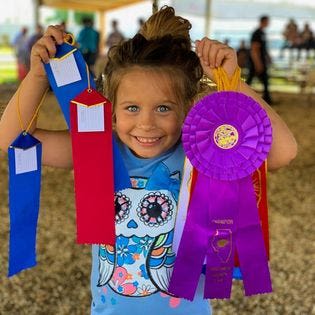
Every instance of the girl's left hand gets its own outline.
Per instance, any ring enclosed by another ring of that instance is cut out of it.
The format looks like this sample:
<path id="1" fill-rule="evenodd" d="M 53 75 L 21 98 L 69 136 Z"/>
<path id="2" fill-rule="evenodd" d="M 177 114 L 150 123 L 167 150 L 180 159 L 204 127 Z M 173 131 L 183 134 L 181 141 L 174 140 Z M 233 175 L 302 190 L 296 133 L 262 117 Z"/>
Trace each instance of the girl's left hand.
<path id="1" fill-rule="evenodd" d="M 217 68 L 221 66 L 225 71 L 227 73 L 228 77 L 232 77 L 238 65 L 237 60 L 237 56 L 235 50 L 228 46 L 218 41 L 214 40 L 204 37 L 202 40 L 198 40 L 195 42 L 196 46 L 196 52 L 200 60 L 204 72 L 213 82 L 214 80 L 213 69 Z"/>

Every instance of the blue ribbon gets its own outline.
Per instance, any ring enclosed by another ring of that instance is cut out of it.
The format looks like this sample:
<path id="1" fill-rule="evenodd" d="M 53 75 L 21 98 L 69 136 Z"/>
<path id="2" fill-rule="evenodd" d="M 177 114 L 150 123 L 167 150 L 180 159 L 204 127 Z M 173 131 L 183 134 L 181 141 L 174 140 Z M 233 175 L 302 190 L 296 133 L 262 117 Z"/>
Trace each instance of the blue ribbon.
<path id="1" fill-rule="evenodd" d="M 9 264 L 8 277 L 12 276 L 26 268 L 30 268 L 36 265 L 36 237 L 40 198 L 41 176 L 41 167 L 42 145 L 38 140 L 29 134 L 23 132 L 15 139 L 8 149 L 9 169 L 9 201 L 10 223 L 9 256 Z M 15 148 L 28 149 L 32 147 L 36 147 L 37 170 L 16 174 L 15 152 Z"/>
<path id="2" fill-rule="evenodd" d="M 88 87 L 88 82 L 86 66 L 85 62 L 79 50 L 75 50 L 73 54 L 76 61 L 79 72 L 82 80 L 58 87 L 51 68 L 50 64 L 44 64 L 50 85 L 58 101 L 68 126 L 70 129 L 70 101 Z M 130 179 L 119 150 L 115 137 L 113 137 L 113 151 L 114 173 L 114 181 L 115 191 L 117 191 L 131 187 Z M 73 50 L 75 47 L 66 43 L 57 46 L 57 51 L 55 57 L 60 58 Z M 95 88 L 95 84 L 94 79 L 90 73 L 90 84 L 91 88 Z"/>
<path id="3" fill-rule="evenodd" d="M 149 190 L 162 190 L 162 189 L 170 191 L 172 193 L 175 200 L 178 201 L 178 197 L 180 188 L 180 182 L 179 180 L 175 178 L 171 178 L 171 176 L 170 172 L 168 168 L 165 164 L 161 162 L 158 165 L 154 170 L 146 185 L 146 189 Z"/>

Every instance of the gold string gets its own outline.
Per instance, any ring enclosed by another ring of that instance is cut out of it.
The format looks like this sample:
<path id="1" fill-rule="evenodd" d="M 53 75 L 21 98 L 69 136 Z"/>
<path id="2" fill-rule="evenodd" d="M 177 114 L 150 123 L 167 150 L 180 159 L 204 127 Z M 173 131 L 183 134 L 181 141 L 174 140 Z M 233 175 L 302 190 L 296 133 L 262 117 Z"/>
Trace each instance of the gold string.
<path id="1" fill-rule="evenodd" d="M 24 127 L 22 120 L 21 115 L 19 104 L 20 96 L 21 85 L 20 85 L 17 92 L 17 113 L 18 117 L 21 130 L 23 131 L 25 130 Z"/>
<path id="2" fill-rule="evenodd" d="M 214 78 L 216 82 L 218 91 L 235 91 L 239 90 L 240 81 L 241 77 L 241 71 L 239 67 L 237 67 L 234 73 L 230 79 L 227 74 L 223 68 L 219 67 L 213 70 Z"/>
<path id="3" fill-rule="evenodd" d="M 90 74 L 89 69 L 87 64 L 85 64 L 86 66 L 87 75 L 88 85 L 88 89 L 87 90 L 89 93 L 93 91 L 92 90 L 90 86 Z"/>
<path id="4" fill-rule="evenodd" d="M 75 39 L 73 34 L 69 33 L 68 33 L 64 35 L 64 42 L 71 45 L 75 45 Z"/>
<path id="5" fill-rule="evenodd" d="M 64 42 L 65 42 L 69 44 L 74 45 L 75 43 L 75 39 L 73 35 L 74 34 L 68 33 L 64 36 Z M 86 90 L 90 93 L 92 90 L 90 84 L 90 74 L 89 69 L 87 63 L 85 63 L 86 67 L 87 75 L 88 85 L 88 89 Z"/>
<path id="6" fill-rule="evenodd" d="M 28 133 L 28 132 L 32 125 L 34 121 L 37 116 L 42 105 L 46 95 L 49 89 L 47 88 L 44 93 L 38 106 L 34 114 L 31 119 L 31 120 L 26 129 L 24 129 L 24 124 L 23 124 L 21 112 L 20 107 L 20 92 L 22 84 L 20 87 L 18 88 L 17 99 L 17 112 L 20 125 L 21 129 L 23 132 L 24 133 Z"/>

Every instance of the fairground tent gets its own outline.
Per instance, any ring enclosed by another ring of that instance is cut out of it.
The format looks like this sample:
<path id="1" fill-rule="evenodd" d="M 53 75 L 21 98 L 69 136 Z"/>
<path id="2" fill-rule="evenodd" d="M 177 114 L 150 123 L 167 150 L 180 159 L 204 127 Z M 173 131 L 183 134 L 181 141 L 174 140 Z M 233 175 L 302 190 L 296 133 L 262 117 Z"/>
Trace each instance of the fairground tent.
<path id="1" fill-rule="evenodd" d="M 85 11 L 98 12 L 99 16 L 99 29 L 101 34 L 100 38 L 102 39 L 104 38 L 105 22 L 105 12 L 111 10 L 119 8 L 125 6 L 133 4 L 147 1 L 151 1 L 153 8 L 157 8 L 157 1 L 145 0 L 88 0 L 90 1 L 82 0 L 37 0 L 38 7 L 43 5 L 55 8 L 65 9 L 69 9 L 81 11 Z M 101 42 L 100 45 L 104 45 Z"/>

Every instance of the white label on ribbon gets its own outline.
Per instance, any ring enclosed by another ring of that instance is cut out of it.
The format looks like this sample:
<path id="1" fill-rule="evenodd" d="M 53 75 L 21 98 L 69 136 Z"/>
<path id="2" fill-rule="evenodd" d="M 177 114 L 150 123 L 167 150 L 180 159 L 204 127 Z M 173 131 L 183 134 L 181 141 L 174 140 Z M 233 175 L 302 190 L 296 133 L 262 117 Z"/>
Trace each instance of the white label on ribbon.
<path id="1" fill-rule="evenodd" d="M 78 130 L 78 132 L 90 132 L 103 131 L 105 130 L 104 121 L 104 105 L 90 106 L 82 106 L 78 105 L 77 108 Z"/>
<path id="2" fill-rule="evenodd" d="M 193 167 L 189 160 L 185 157 L 183 177 L 180 189 L 178 204 L 177 211 L 176 222 L 174 232 L 173 245 L 172 250 L 177 254 L 185 223 L 186 219 L 189 202 L 192 179 L 193 173 Z"/>
<path id="3" fill-rule="evenodd" d="M 70 54 L 69 56 L 63 59 L 57 60 L 59 59 L 51 59 L 50 62 L 51 68 L 58 87 L 62 86 L 81 80 L 81 76 L 77 65 L 73 54 Z"/>
<path id="4" fill-rule="evenodd" d="M 15 154 L 15 166 L 16 174 L 20 174 L 28 172 L 35 171 L 38 169 L 37 162 L 36 146 L 32 147 L 24 150 L 19 148 L 15 148 L 14 150 Z"/>

